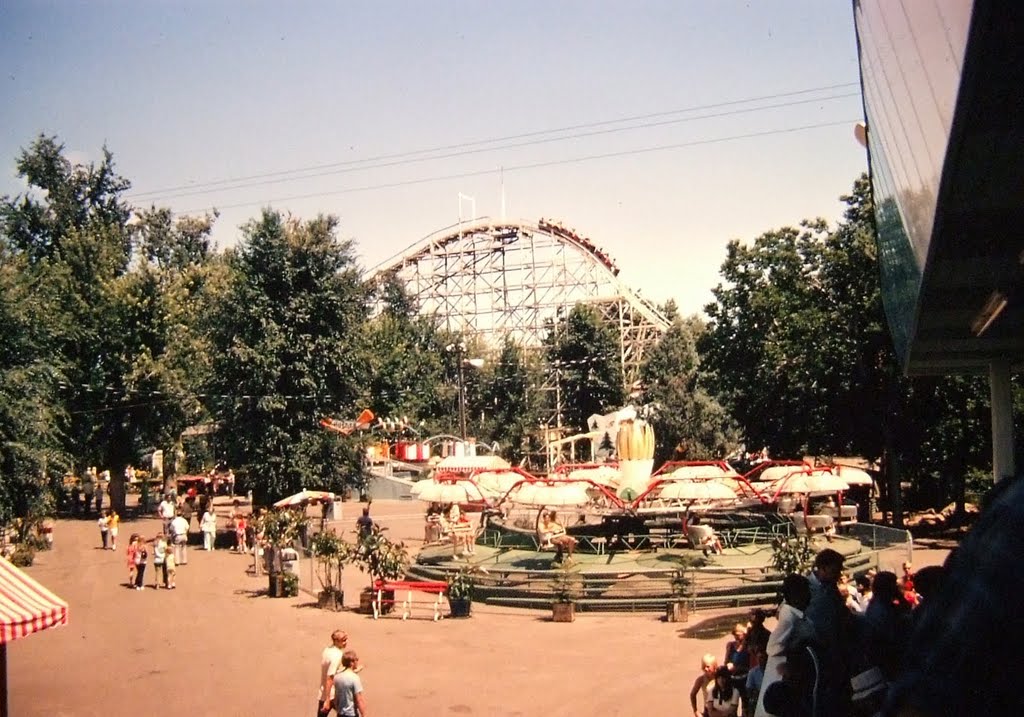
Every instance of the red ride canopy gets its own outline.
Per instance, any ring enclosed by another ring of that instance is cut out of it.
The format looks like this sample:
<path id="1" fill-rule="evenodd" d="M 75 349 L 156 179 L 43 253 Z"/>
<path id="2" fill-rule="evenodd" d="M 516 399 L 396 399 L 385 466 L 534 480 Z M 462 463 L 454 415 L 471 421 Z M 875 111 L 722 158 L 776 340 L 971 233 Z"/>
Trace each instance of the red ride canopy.
<path id="1" fill-rule="evenodd" d="M 0 558 L 0 717 L 8 717 L 7 652 L 7 643 L 14 640 L 51 627 L 66 625 L 68 621 L 68 604 L 4 558 Z"/>
<path id="2" fill-rule="evenodd" d="M 4 559 L 0 559 L 0 645 L 51 627 L 66 625 L 68 621 L 68 604 L 31 577 Z"/>

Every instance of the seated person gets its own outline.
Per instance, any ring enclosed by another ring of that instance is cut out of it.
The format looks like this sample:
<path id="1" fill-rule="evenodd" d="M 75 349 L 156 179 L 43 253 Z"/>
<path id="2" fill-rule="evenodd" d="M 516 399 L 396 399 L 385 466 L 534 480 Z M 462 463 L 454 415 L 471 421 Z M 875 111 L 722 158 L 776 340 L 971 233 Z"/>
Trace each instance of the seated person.
<path id="1" fill-rule="evenodd" d="M 828 542 L 833 542 L 837 532 L 836 523 L 834 520 L 827 522 L 822 531 L 825 537 Z"/>
<path id="2" fill-rule="evenodd" d="M 424 541 L 426 543 L 432 543 L 440 540 L 442 533 L 441 517 L 440 514 L 441 509 L 439 504 L 435 503 L 431 503 L 426 512 Z"/>
<path id="3" fill-rule="evenodd" d="M 710 552 L 719 554 L 723 552 L 723 547 L 719 537 L 711 525 L 703 525 L 699 515 L 695 514 L 689 521 L 687 532 L 687 536 L 692 548 L 701 549 L 706 557 Z"/>
<path id="4" fill-rule="evenodd" d="M 555 511 L 551 511 L 543 515 L 538 531 L 540 542 L 542 547 L 550 545 L 556 547 L 556 561 L 563 561 L 563 555 L 567 554 L 570 559 L 577 544 L 576 539 L 566 533 L 565 529 L 557 520 L 557 515 Z"/>
<path id="5" fill-rule="evenodd" d="M 475 532 L 466 515 L 462 513 L 457 504 L 453 504 L 449 514 L 449 529 L 452 535 L 453 553 L 456 557 L 466 554 L 474 554 Z"/>
<path id="6" fill-rule="evenodd" d="M 451 525 L 448 517 L 452 507 L 449 503 L 440 508 L 436 515 L 436 519 L 440 527 L 441 535 L 446 536 L 450 531 Z"/>

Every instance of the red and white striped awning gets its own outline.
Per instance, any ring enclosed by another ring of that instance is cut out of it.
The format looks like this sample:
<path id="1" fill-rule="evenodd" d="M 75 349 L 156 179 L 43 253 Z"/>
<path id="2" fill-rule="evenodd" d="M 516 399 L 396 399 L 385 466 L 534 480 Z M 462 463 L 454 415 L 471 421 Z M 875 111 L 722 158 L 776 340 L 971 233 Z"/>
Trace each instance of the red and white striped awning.
<path id="1" fill-rule="evenodd" d="M 0 645 L 51 627 L 66 625 L 68 621 L 68 604 L 27 574 L 13 565 L 6 559 L 0 558 Z"/>

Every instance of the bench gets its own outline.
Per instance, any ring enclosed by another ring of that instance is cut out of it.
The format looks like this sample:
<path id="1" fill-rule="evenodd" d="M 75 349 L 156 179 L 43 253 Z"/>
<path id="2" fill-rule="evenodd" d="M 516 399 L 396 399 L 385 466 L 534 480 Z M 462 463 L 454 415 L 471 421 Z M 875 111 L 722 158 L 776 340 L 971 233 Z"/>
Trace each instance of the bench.
<path id="1" fill-rule="evenodd" d="M 432 620 L 437 621 L 441 619 L 440 609 L 443 597 L 447 590 L 447 583 L 443 581 L 383 581 L 377 580 L 374 584 L 373 616 L 376 621 L 383 612 L 383 604 L 398 604 L 397 597 L 400 592 L 406 593 L 406 598 L 401 602 L 403 609 L 402 620 L 406 620 L 410 616 L 412 607 L 412 592 L 420 592 L 437 595 L 433 605 L 434 614 Z M 397 598 L 391 599 L 384 599 L 384 592 L 393 592 Z"/>

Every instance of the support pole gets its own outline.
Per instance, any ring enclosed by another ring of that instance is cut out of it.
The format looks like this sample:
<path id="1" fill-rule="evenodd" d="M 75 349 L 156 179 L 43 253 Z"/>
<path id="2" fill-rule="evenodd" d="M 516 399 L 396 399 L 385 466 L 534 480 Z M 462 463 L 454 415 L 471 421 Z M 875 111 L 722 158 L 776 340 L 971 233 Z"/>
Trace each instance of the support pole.
<path id="1" fill-rule="evenodd" d="M 990 377 L 993 475 L 995 481 L 1014 476 L 1016 472 L 1014 452 L 1014 434 L 1010 372 L 1010 365 L 1008 360 L 1001 360 L 990 363 Z"/>
<path id="2" fill-rule="evenodd" d="M 0 717 L 8 717 L 9 713 L 8 696 L 9 692 L 8 687 L 7 652 L 7 643 L 4 642 L 0 644 Z"/>
<path id="3" fill-rule="evenodd" d="M 459 392 L 459 404 L 460 424 L 461 438 L 464 443 L 467 439 L 466 410 L 466 393 L 464 371 L 462 353 L 460 352 L 459 357 L 458 370 Z"/>

